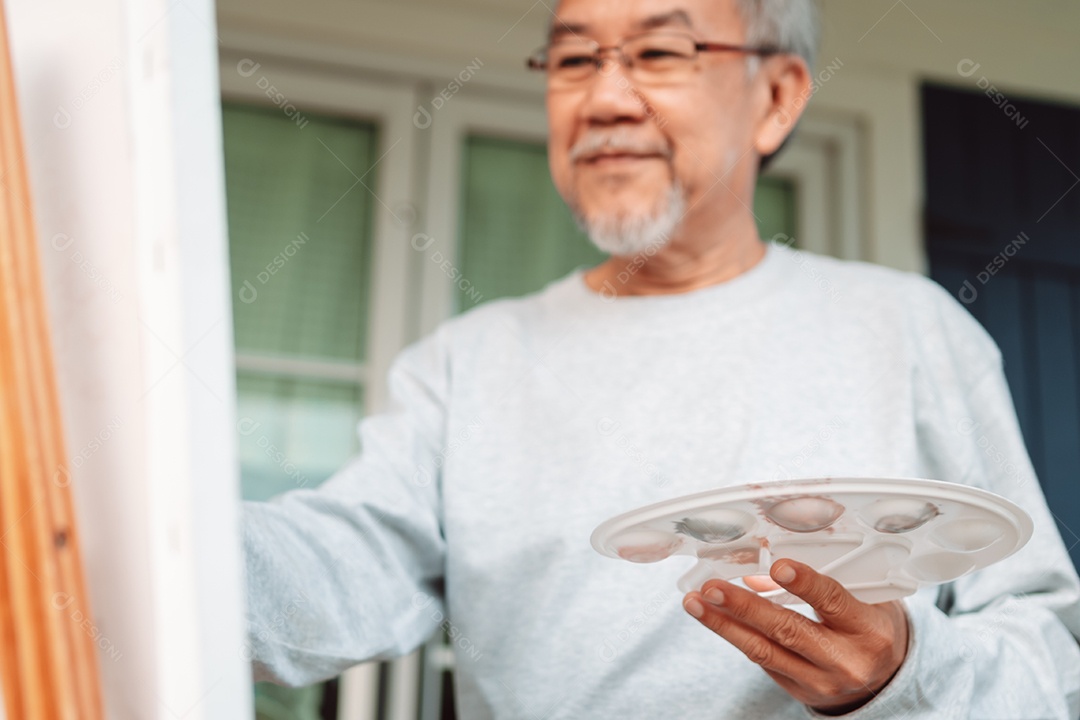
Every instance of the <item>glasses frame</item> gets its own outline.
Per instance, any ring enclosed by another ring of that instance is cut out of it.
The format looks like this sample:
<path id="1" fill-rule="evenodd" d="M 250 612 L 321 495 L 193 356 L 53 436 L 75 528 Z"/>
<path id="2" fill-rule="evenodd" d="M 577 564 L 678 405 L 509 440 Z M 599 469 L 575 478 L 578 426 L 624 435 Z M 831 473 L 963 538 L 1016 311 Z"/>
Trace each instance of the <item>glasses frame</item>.
<path id="1" fill-rule="evenodd" d="M 705 52 L 736 52 L 764 56 L 786 54 L 787 51 L 775 46 L 752 46 L 704 41 L 700 41 L 688 33 L 674 32 L 659 32 L 651 31 L 624 37 L 618 45 L 602 46 L 597 41 L 581 39 L 584 45 L 592 45 L 594 63 L 597 72 L 602 71 L 606 52 L 615 51 L 620 63 L 629 70 L 633 69 L 632 60 L 622 51 L 626 43 L 648 37 L 681 37 L 692 40 L 696 55 L 691 60 L 696 60 L 699 54 Z M 549 43 L 535 50 L 525 61 L 529 70 L 549 72 L 548 53 L 551 47 L 558 43 Z"/>

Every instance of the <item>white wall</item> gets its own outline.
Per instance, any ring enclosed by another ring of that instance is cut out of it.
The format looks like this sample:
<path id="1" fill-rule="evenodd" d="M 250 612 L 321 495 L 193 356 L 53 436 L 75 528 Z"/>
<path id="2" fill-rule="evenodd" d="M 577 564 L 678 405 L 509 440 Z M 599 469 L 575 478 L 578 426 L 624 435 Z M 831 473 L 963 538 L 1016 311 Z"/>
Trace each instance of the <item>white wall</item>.
<path id="1" fill-rule="evenodd" d="M 976 77 L 961 77 L 956 69 L 965 58 L 981 64 L 979 75 L 1014 93 L 1080 103 L 1080 86 L 1074 71 L 1080 64 L 1080 45 L 1073 36 L 1080 25 L 1080 3 L 1043 0 L 1022 3 L 997 0 L 823 0 L 824 39 L 820 68 L 838 58 L 842 64 L 811 101 L 812 112 L 825 116 L 837 113 L 860 120 L 865 133 L 866 152 L 864 166 L 868 218 L 867 257 L 900 268 L 922 270 L 925 264 L 920 220 L 922 201 L 919 83 L 926 78 L 975 89 Z M 275 47 L 280 54 L 306 58 L 342 72 L 429 78 L 432 94 L 441 89 L 437 78 L 450 79 L 476 57 L 485 65 L 461 92 L 470 94 L 515 93 L 539 102 L 540 85 L 523 70 L 523 58 L 541 42 L 554 3 L 529 0 L 363 0 L 347 3 L 330 0 L 218 0 L 222 40 L 231 46 Z"/>
<path id="2" fill-rule="evenodd" d="M 152 1 L 8 0 L 9 21 L 69 457 L 68 473 L 75 499 L 108 716 L 112 718 L 240 718 L 251 715 L 249 671 L 242 657 L 242 594 L 236 521 L 238 489 L 233 437 L 232 337 L 226 257 L 213 5 L 208 0 Z"/>

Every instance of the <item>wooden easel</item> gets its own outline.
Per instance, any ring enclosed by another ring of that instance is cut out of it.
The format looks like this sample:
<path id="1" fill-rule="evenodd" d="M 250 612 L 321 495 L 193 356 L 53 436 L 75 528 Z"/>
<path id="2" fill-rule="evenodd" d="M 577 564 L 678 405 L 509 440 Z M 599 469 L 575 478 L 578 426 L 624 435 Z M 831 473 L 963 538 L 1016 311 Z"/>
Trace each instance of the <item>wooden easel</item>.
<path id="1" fill-rule="evenodd" d="M 23 151 L 6 22 L 0 5 L 0 675 L 8 720 L 96 720 L 103 717 L 95 642 L 80 557 L 42 285 L 27 172 Z"/>

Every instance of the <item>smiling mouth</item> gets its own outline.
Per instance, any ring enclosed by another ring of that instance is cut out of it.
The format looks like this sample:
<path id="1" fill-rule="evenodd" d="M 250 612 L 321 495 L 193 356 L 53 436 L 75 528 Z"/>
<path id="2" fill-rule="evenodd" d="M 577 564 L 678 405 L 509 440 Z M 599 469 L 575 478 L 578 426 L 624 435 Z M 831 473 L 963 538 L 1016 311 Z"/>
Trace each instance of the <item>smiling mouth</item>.
<path id="1" fill-rule="evenodd" d="M 662 159 L 660 155 L 652 154 L 620 153 L 605 153 L 581 159 L 581 163 L 587 165 L 596 165 L 614 163 L 622 163 L 646 160 L 655 160 Z"/>

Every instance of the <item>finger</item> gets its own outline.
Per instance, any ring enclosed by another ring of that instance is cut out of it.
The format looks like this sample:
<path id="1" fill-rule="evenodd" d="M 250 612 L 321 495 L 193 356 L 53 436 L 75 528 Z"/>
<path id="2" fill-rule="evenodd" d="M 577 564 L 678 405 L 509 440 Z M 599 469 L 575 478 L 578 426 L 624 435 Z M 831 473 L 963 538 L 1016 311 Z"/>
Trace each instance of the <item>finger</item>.
<path id="1" fill-rule="evenodd" d="M 700 593 L 694 592 L 688 594 L 684 600 L 684 607 L 693 615 L 691 602 L 697 602 L 703 611 L 698 621 L 741 651 L 746 657 L 769 673 L 786 677 L 796 684 L 810 683 L 818 679 L 822 671 L 804 658 L 771 640 L 756 630 L 740 622 L 704 600 Z"/>
<path id="2" fill-rule="evenodd" d="M 782 647 L 798 655 L 819 668 L 834 668 L 840 660 L 845 643 L 833 631 L 801 614 L 759 596 L 753 592 L 719 580 L 711 580 L 702 587 L 702 596 L 709 604 Z"/>
<path id="3" fill-rule="evenodd" d="M 837 581 L 819 573 L 807 565 L 788 559 L 783 559 L 774 563 L 771 569 L 771 577 L 783 588 L 812 606 L 823 623 L 831 627 L 855 631 L 859 631 L 866 625 L 865 612 L 869 606 L 859 601 Z"/>
<path id="4" fill-rule="evenodd" d="M 742 579 L 746 586 L 757 592 L 764 592 L 781 589 L 781 586 L 777 583 L 768 575 L 753 575 L 743 577 Z"/>

